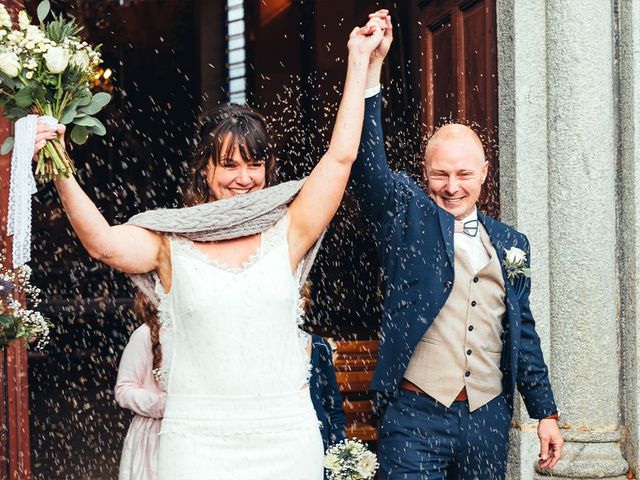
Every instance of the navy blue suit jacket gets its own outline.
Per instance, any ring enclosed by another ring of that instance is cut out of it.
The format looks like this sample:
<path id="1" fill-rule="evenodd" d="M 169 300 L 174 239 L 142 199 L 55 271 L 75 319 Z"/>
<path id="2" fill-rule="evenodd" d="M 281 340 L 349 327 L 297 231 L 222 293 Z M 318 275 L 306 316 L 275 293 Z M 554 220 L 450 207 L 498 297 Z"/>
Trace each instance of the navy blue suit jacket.
<path id="1" fill-rule="evenodd" d="M 358 199 L 362 212 L 371 224 L 384 277 L 385 292 L 384 309 L 377 365 L 372 383 L 372 390 L 379 392 L 378 401 L 395 395 L 416 345 L 437 316 L 450 294 L 454 279 L 454 217 L 431 200 L 419 185 L 405 174 L 392 172 L 387 164 L 381 121 L 381 94 L 366 100 L 365 118 L 359 154 L 352 171 L 350 184 Z M 501 360 L 501 369 L 503 373 L 503 393 L 512 401 L 516 383 L 531 418 L 540 419 L 554 414 L 557 410 L 529 304 L 530 279 L 521 276 L 513 285 L 508 281 L 503 267 L 506 313 L 503 323 L 503 352 Z M 506 249 L 516 247 L 526 252 L 528 262 L 530 258 L 529 242 L 523 234 L 491 217 L 479 214 L 478 218 L 485 228 L 502 264 Z"/>
<path id="2" fill-rule="evenodd" d="M 343 402 L 337 382 L 332 357 L 332 351 L 328 342 L 315 334 L 311 334 L 312 348 L 311 353 L 311 375 L 309 381 L 310 394 L 318 419 L 322 424 L 321 433 L 325 450 L 330 446 L 346 438 L 345 427 L 345 416 L 343 408 Z"/>

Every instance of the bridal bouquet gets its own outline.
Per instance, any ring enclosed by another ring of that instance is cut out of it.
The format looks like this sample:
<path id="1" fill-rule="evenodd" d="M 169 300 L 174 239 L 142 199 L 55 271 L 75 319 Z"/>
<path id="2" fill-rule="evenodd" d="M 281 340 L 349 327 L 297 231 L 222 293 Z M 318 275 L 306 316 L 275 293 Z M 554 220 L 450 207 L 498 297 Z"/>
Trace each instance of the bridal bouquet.
<path id="1" fill-rule="evenodd" d="M 36 349 L 41 349 L 48 343 L 50 323 L 39 312 L 23 307 L 16 297 L 23 297 L 28 300 L 33 307 L 38 306 L 40 290 L 29 283 L 29 279 L 31 271 L 28 266 L 24 265 L 14 270 L 0 266 L 0 347 L 4 347 L 16 340 L 22 340 L 35 343 Z M 4 259 L 0 257 L 0 265 L 4 265 Z"/>
<path id="2" fill-rule="evenodd" d="M 376 455 L 367 449 L 363 443 L 357 440 L 343 440 L 328 449 L 325 459 L 325 466 L 329 471 L 329 480 L 367 480 L 373 478 L 378 467 L 377 459 Z"/>
<path id="3" fill-rule="evenodd" d="M 73 126 L 69 137 L 76 145 L 85 143 L 89 134 L 104 135 L 106 131 L 105 126 L 94 116 L 112 99 L 108 93 L 101 92 L 93 95 L 89 89 L 90 81 L 94 74 L 94 68 L 102 61 L 98 49 L 90 46 L 79 37 L 81 29 L 73 19 L 66 19 L 61 15 L 51 14 L 52 19 L 44 23 L 50 12 L 49 0 L 43 0 L 37 7 L 39 25 L 33 25 L 25 10 L 18 13 L 18 24 L 15 28 L 5 7 L 0 3 L 0 103 L 8 119 L 17 120 L 31 114 L 52 117 L 49 121 Z M 46 146 L 40 151 L 36 171 L 37 178 L 44 181 L 56 178 L 65 178 L 74 172 L 73 163 L 58 139 L 47 141 Z M 14 147 L 11 136 L 2 146 L 0 153 L 5 154 Z M 31 137 L 36 134 L 32 123 Z"/>

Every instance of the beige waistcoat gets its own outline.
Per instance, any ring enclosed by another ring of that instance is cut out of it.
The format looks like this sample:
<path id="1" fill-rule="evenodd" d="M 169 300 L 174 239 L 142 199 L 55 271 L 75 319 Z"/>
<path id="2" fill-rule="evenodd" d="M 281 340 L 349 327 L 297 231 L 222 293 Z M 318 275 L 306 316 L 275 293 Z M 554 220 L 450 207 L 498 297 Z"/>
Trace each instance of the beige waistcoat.
<path id="1" fill-rule="evenodd" d="M 479 233 L 484 246 L 490 256 L 489 262 L 475 275 L 464 251 L 454 245 L 454 280 L 452 290 L 444 306 L 415 349 L 404 377 L 445 406 L 449 408 L 461 390 L 466 387 L 470 411 L 474 411 L 500 394 L 502 390 L 502 374 L 500 370 L 502 319 L 505 313 L 505 288 L 499 259 L 484 228 L 480 226 Z"/>

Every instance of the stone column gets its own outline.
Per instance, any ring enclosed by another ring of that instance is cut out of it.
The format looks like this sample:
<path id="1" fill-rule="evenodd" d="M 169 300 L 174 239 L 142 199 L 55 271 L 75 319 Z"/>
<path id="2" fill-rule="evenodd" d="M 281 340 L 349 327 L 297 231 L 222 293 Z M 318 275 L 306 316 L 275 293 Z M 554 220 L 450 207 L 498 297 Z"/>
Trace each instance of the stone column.
<path id="1" fill-rule="evenodd" d="M 530 241 L 533 267 L 531 306 L 547 363 L 553 362 L 549 354 L 550 312 L 549 273 L 549 248 L 547 131 L 546 124 L 547 114 L 546 29 L 545 0 L 496 0 L 497 24 L 499 106 L 500 184 L 501 219 L 527 235 Z M 536 433 L 537 421 L 531 420 L 518 396 L 511 430 L 508 474 L 509 480 L 532 480 L 539 447 Z"/>
<path id="2" fill-rule="evenodd" d="M 546 13 L 547 51 L 547 123 L 549 190 L 550 289 L 552 381 L 563 416 L 562 420 L 566 442 L 564 458 L 553 471 L 553 477 L 624 479 L 628 468 L 620 449 L 619 321 L 618 306 L 619 293 L 616 260 L 617 195 L 616 174 L 617 146 L 616 72 L 614 66 L 614 0 L 548 0 Z"/>
<path id="3" fill-rule="evenodd" d="M 623 442 L 625 458 L 629 461 L 632 471 L 638 476 L 640 468 L 640 447 L 639 443 L 640 421 L 640 400 L 639 396 L 640 374 L 638 367 L 640 356 L 640 193 L 640 3 L 636 0 L 621 0 L 619 4 L 619 42 L 617 50 L 620 70 L 619 100 L 620 118 L 620 157 L 619 161 L 620 209 L 618 235 L 621 295 L 623 390 L 623 415 L 625 436 Z"/>

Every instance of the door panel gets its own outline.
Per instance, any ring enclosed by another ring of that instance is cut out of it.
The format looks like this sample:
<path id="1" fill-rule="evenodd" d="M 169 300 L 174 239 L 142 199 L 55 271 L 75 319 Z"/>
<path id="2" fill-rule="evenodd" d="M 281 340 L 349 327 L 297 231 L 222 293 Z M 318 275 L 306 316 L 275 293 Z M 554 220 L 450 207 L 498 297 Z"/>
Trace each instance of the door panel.
<path id="1" fill-rule="evenodd" d="M 485 146 L 485 155 L 490 164 L 489 173 L 480 202 L 480 208 L 493 216 L 499 216 L 499 197 L 497 143 L 497 81 L 495 0 L 432 0 L 422 4 L 421 17 L 422 39 L 421 48 L 423 133 L 428 136 L 439 126 L 452 121 L 469 125 L 479 134 Z"/>

